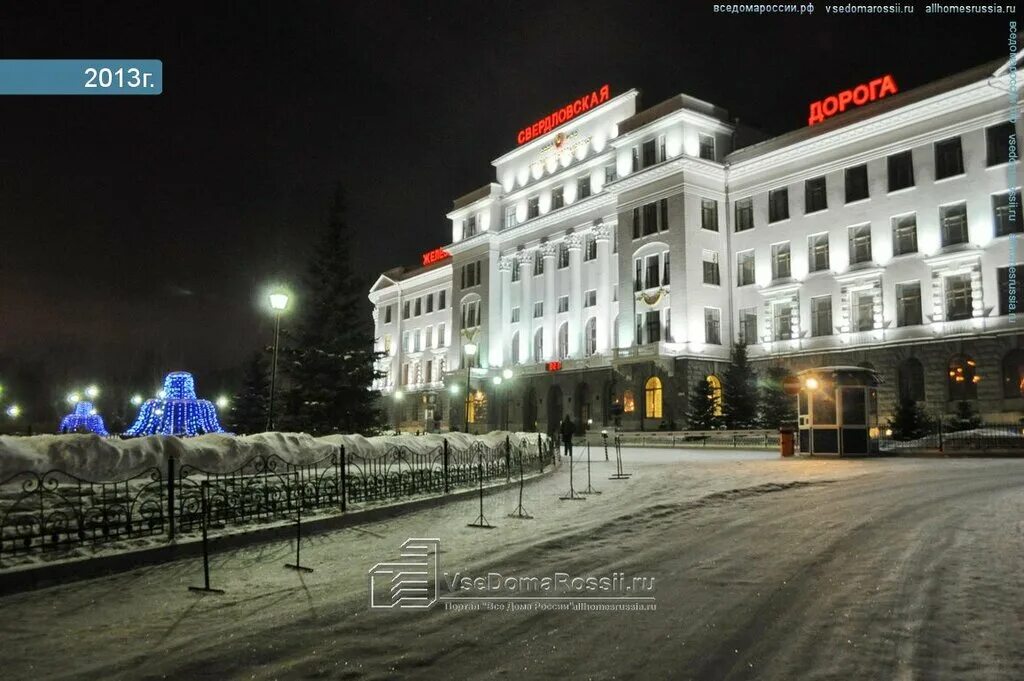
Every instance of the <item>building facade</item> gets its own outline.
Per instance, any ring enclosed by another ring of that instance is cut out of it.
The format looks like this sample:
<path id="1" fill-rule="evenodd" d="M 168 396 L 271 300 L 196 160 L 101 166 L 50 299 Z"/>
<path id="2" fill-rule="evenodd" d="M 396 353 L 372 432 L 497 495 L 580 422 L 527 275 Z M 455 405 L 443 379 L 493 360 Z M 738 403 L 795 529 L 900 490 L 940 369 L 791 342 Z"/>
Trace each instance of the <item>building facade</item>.
<path id="1" fill-rule="evenodd" d="M 1012 121 L 1008 64 L 988 64 L 913 90 L 889 96 L 779 137 L 744 145 L 745 132 L 718 107 L 682 94 L 641 112 L 635 90 L 612 97 L 603 87 L 520 132 L 521 145 L 494 161 L 495 181 L 456 200 L 449 215 L 453 240 L 419 269 L 385 272 L 371 290 L 379 349 L 383 351 L 381 389 L 394 425 L 410 429 L 519 427 L 549 431 L 568 412 L 580 424 L 634 429 L 683 428 L 691 389 L 701 379 L 718 387 L 734 341 L 744 343 L 755 368 L 782 366 L 792 371 L 835 364 L 870 366 L 881 374 L 880 409 L 884 418 L 902 395 L 924 401 L 930 411 L 951 413 L 957 400 L 971 400 L 989 421 L 1016 421 L 1024 411 L 1024 334 L 1015 306 L 1020 197 L 1015 125 Z"/>

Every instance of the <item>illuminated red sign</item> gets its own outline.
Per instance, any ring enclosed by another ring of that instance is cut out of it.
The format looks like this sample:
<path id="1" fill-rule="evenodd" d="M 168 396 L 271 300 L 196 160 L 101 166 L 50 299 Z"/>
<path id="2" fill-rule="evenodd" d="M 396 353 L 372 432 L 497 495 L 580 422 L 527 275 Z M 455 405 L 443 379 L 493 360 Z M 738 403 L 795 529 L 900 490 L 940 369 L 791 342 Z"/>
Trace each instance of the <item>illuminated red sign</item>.
<path id="1" fill-rule="evenodd" d="M 897 86 L 891 75 L 887 74 L 871 81 L 843 91 L 810 104 L 808 125 L 812 126 L 830 117 L 846 110 L 850 105 L 859 106 L 898 92 Z"/>
<path id="2" fill-rule="evenodd" d="M 562 361 L 550 361 L 552 362 L 547 362 L 546 367 L 547 372 L 554 372 L 562 370 Z"/>
<path id="3" fill-rule="evenodd" d="M 518 144 L 523 144 L 543 134 L 581 114 L 609 100 L 610 96 L 610 87 L 606 84 L 599 89 L 583 96 L 539 120 L 533 124 L 519 131 L 517 138 Z"/>
<path id="4" fill-rule="evenodd" d="M 449 252 L 441 248 L 437 248 L 422 254 L 422 262 L 424 266 L 430 265 L 441 261 L 451 257 Z"/>

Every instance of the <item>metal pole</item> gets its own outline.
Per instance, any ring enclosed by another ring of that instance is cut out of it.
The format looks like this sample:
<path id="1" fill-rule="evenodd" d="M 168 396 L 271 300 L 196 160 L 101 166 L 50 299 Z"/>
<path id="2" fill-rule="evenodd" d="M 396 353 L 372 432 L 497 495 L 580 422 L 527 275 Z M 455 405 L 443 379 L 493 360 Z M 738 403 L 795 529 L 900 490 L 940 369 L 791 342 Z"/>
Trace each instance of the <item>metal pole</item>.
<path id="1" fill-rule="evenodd" d="M 279 338 L 281 313 L 279 310 L 275 316 L 275 328 L 273 352 L 271 381 L 267 421 L 267 431 L 273 430 L 274 424 L 274 408 L 276 381 L 276 375 L 278 356 Z"/>
<path id="2" fill-rule="evenodd" d="M 523 506 L 524 471 L 523 464 L 523 454 L 526 449 L 526 441 L 522 440 L 518 453 L 519 465 L 519 502 L 517 507 L 513 512 L 509 514 L 509 517 L 515 517 L 523 519 L 531 519 L 534 517 L 527 513 Z"/>
<path id="3" fill-rule="evenodd" d="M 219 593 L 224 593 L 223 589 L 214 589 L 210 587 L 209 568 L 208 536 L 207 529 L 208 505 L 208 481 L 204 479 L 201 483 L 201 502 L 202 524 L 202 540 L 204 583 L 204 587 L 196 587 L 192 586 L 188 587 L 190 591 L 198 592 Z"/>
<path id="4" fill-rule="evenodd" d="M 304 488 L 299 477 L 299 473 L 296 471 L 296 480 L 299 496 L 296 517 L 296 558 L 294 564 L 285 564 L 286 568 L 304 572 L 313 572 L 312 568 L 302 566 L 300 560 L 301 532 L 302 508 L 304 504 Z"/>
<path id="5" fill-rule="evenodd" d="M 484 517 L 483 502 L 484 493 L 483 490 L 483 465 L 482 460 L 484 448 L 480 447 L 478 457 L 479 496 L 479 515 L 476 521 L 467 526 L 488 529 L 496 528 L 488 522 Z"/>
<path id="6" fill-rule="evenodd" d="M 593 488 L 591 482 L 591 466 L 590 445 L 589 441 L 586 442 L 587 458 L 587 488 L 581 494 L 601 494 L 601 492 Z"/>

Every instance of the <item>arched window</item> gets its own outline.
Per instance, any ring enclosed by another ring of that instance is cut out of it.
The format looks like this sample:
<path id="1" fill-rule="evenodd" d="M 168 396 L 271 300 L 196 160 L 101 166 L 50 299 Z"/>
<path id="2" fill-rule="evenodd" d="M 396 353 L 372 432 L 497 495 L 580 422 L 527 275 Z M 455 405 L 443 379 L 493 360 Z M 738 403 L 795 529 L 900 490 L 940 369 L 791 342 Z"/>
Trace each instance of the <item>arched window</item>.
<path id="1" fill-rule="evenodd" d="M 512 364 L 516 365 L 520 364 L 520 336 L 517 330 L 513 335 L 511 343 L 511 360 Z"/>
<path id="2" fill-rule="evenodd" d="M 707 376 L 706 380 L 711 387 L 712 399 L 714 405 L 713 414 L 715 416 L 722 416 L 722 384 L 719 378 L 713 374 Z"/>
<path id="3" fill-rule="evenodd" d="M 558 334 L 557 355 L 560 360 L 568 359 L 569 351 L 569 343 L 568 324 L 564 323 L 559 327 Z"/>
<path id="4" fill-rule="evenodd" d="M 976 374 L 977 369 L 975 360 L 969 356 L 962 354 L 953 357 L 949 362 L 947 378 L 949 399 L 953 401 L 977 399 L 977 384 L 981 378 Z"/>
<path id="5" fill-rule="evenodd" d="M 897 366 L 898 398 L 902 401 L 908 400 L 917 401 L 925 400 L 924 373 L 923 366 L 918 359 L 912 357 L 906 359 Z"/>
<path id="6" fill-rule="evenodd" d="M 1007 353 L 1003 359 L 1002 365 L 1003 383 L 1003 393 L 1005 398 L 1024 398 L 1024 350 L 1016 349 Z"/>
<path id="7" fill-rule="evenodd" d="M 597 339 L 596 330 L 596 318 L 590 318 L 585 325 L 585 349 L 584 354 L 588 357 L 594 355 L 596 352 L 596 343 Z"/>
<path id="8" fill-rule="evenodd" d="M 635 410 L 635 398 L 633 390 L 625 390 L 623 396 L 623 413 L 633 413 Z"/>
<path id="9" fill-rule="evenodd" d="M 647 381 L 644 388 L 645 396 L 645 418 L 654 419 L 658 419 L 662 418 L 662 383 L 658 377 L 652 376 Z"/>
<path id="10" fill-rule="evenodd" d="M 543 347 L 543 329 L 537 329 L 534 336 L 533 349 L 533 358 L 535 362 L 541 362 L 544 360 Z"/>

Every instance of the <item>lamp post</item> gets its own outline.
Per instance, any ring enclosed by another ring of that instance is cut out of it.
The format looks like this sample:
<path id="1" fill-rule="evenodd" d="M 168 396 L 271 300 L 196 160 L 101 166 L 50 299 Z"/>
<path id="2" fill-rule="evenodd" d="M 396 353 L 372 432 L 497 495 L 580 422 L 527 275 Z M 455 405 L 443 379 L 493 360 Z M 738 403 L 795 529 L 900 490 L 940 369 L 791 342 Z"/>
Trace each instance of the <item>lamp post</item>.
<path id="1" fill-rule="evenodd" d="M 465 358 L 467 373 L 465 412 L 465 432 L 469 433 L 470 402 L 472 398 L 471 391 L 471 379 L 472 359 L 475 355 L 477 350 L 476 344 L 472 343 L 466 343 L 463 348 Z"/>
<path id="2" fill-rule="evenodd" d="M 503 429 L 508 430 L 509 426 L 508 422 L 509 418 L 508 410 L 509 412 L 508 387 L 506 387 L 505 390 L 503 405 Z M 505 368 L 502 372 L 502 377 L 507 384 L 513 378 L 514 374 L 511 368 Z"/>
<path id="3" fill-rule="evenodd" d="M 401 404 L 404 394 L 401 390 L 396 390 L 393 395 L 394 400 L 395 422 L 395 429 L 396 433 L 400 433 L 401 417 Z"/>
<path id="4" fill-rule="evenodd" d="M 267 421 L 267 431 L 273 430 L 274 424 L 274 406 L 276 382 L 276 376 L 279 344 L 280 322 L 283 311 L 287 308 L 289 301 L 289 297 L 287 293 L 278 291 L 270 294 L 269 299 L 270 304 L 275 313 L 275 327 L 271 379 Z"/>
<path id="5" fill-rule="evenodd" d="M 497 375 L 492 378 L 492 382 L 495 387 L 495 407 L 497 410 L 495 423 L 498 428 L 502 428 L 502 409 L 504 405 L 504 399 L 498 399 L 504 397 L 501 394 L 502 375 Z"/>

